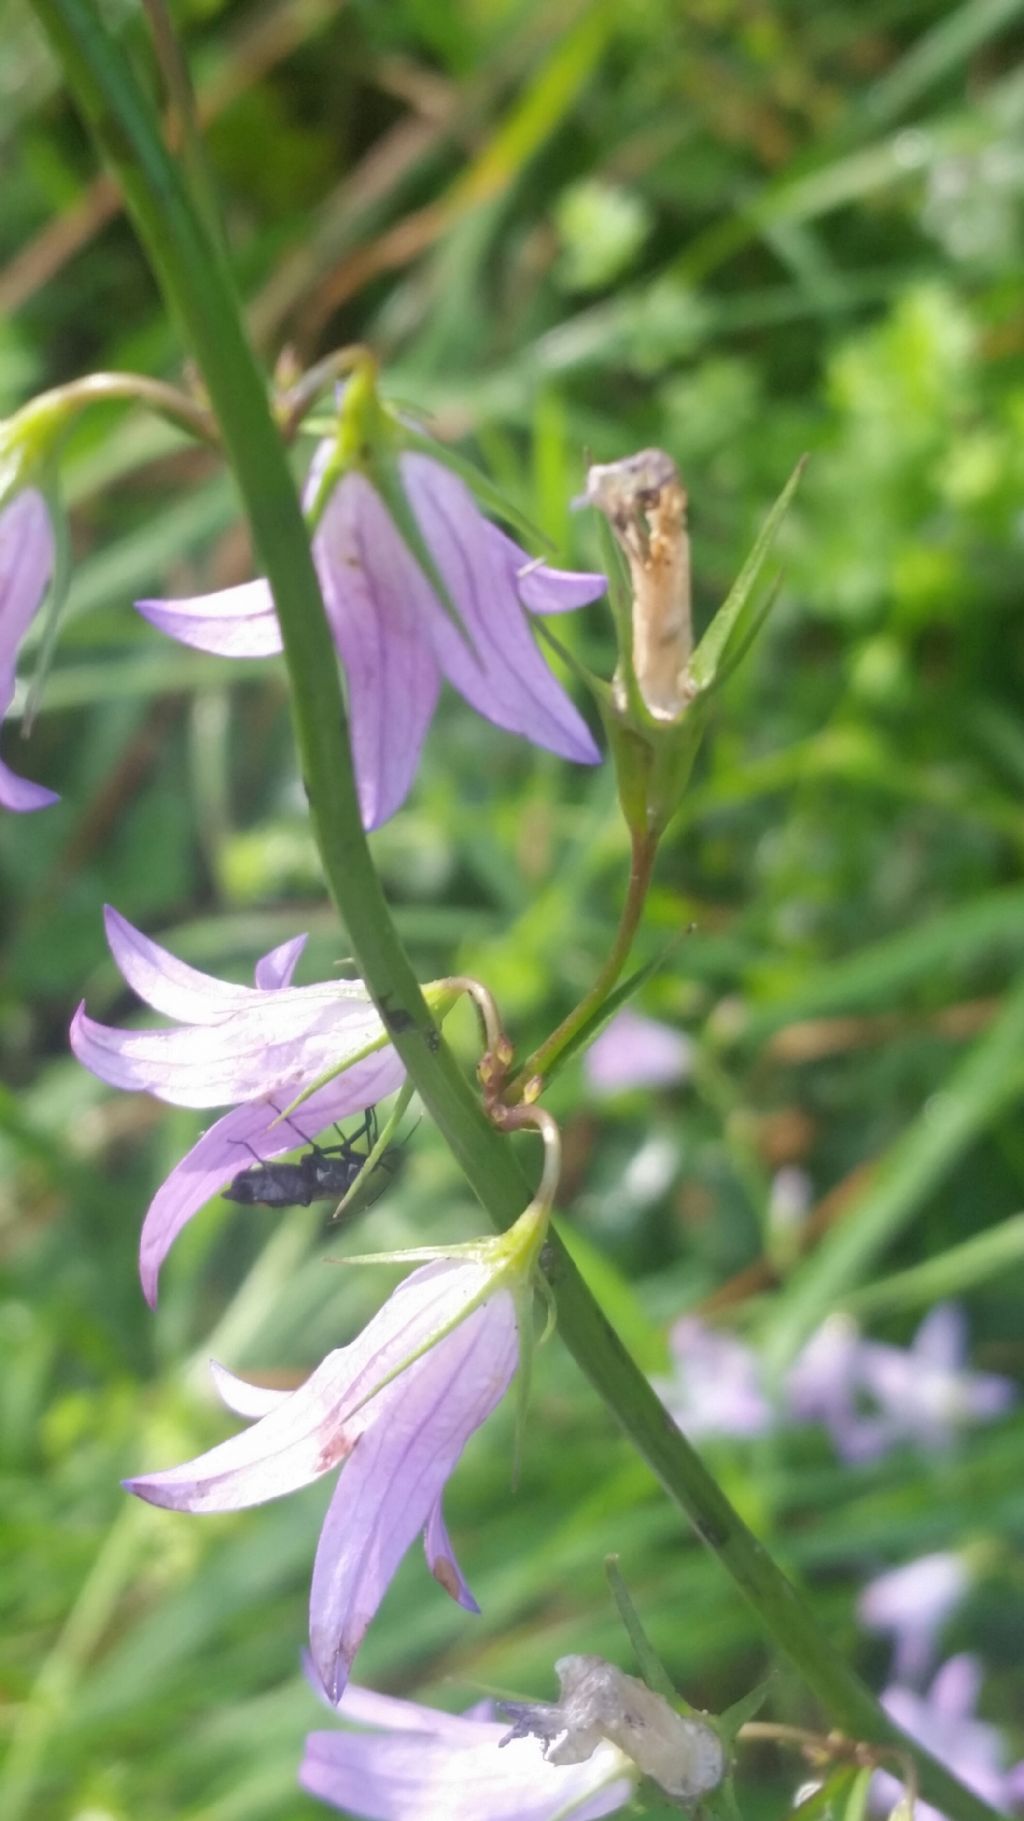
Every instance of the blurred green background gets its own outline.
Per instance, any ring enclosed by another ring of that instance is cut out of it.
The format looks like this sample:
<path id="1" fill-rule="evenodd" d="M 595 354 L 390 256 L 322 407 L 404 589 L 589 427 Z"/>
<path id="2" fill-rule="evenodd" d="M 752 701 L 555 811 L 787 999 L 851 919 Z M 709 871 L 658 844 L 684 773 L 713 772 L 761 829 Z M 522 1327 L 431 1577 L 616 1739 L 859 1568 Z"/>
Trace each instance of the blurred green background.
<path id="1" fill-rule="evenodd" d="M 1022 1328 L 1024 1140 L 1015 1097 L 1024 1080 L 1024 723 L 1024 74 L 1019 0 L 781 4 L 776 0 L 348 0 L 192 0 L 172 7 L 190 56 L 252 331 L 269 365 L 287 343 L 304 362 L 359 337 L 378 349 L 391 395 L 428 412 L 577 564 L 597 561 L 595 528 L 568 508 L 587 466 L 657 442 L 677 458 L 691 495 L 697 615 L 703 625 L 801 451 L 813 458 L 782 542 L 786 577 L 771 625 L 722 701 L 684 810 L 664 846 L 639 959 L 687 931 L 641 1003 L 699 1040 L 693 1079 L 680 1090 L 597 1105 L 577 1064 L 550 1095 L 568 1135 L 564 1217 L 601 1298 L 650 1371 L 665 1367 L 668 1323 L 707 1298 L 778 1361 L 833 1307 L 854 1307 L 877 1335 L 904 1343 L 935 1295 L 964 1291 L 977 1365 L 1024 1373 Z M 321 888 L 291 750 L 281 671 L 206 659 L 165 642 L 129 610 L 134 596 L 226 585 L 250 573 L 232 488 L 213 458 L 119 408 L 81 423 L 62 469 L 76 556 L 62 639 L 28 757 L 15 767 L 62 790 L 58 808 L 0 825 L 0 1532 L 0 1813 L 65 1821 L 296 1821 L 322 1811 L 293 1787 L 302 1735 L 321 1718 L 297 1667 L 314 1542 L 328 1487 L 234 1518 L 187 1519 L 126 1502 L 119 1476 L 185 1458 L 228 1431 L 206 1387 L 207 1357 L 289 1382 L 370 1313 L 389 1280 L 324 1263 L 348 1246 L 318 1216 L 212 1206 L 176 1248 L 155 1317 L 139 1294 L 134 1247 L 146 1201 L 203 1120 L 105 1090 L 69 1058 L 65 1028 L 79 998 L 109 1019 L 131 1012 L 102 944 L 105 900 L 196 964 L 241 980 L 261 951 L 303 928 L 312 933 L 304 980 L 327 974 L 346 950 Z M 361 1679 L 455 1705 L 487 1686 L 547 1698 L 557 1655 L 592 1648 L 631 1665 L 603 1580 L 603 1554 L 616 1549 L 642 1615 L 689 1699 L 716 1708 L 746 1692 L 772 1661 L 739 1597 L 682 1526 L 554 1341 L 541 1361 L 520 1487 L 510 1496 L 511 1419 L 503 1410 L 471 1448 L 449 1495 L 449 1522 L 484 1616 L 472 1621 L 442 1597 L 413 1551 L 359 1660 Z M 628 862 L 609 771 L 576 771 L 492 729 L 446 698 L 412 800 L 373 847 L 419 973 L 479 972 L 523 1045 L 537 1042 L 586 986 L 610 943 Z M 946 1639 L 985 1656 L 985 1714 L 1021 1732 L 1024 1488 L 1019 1414 L 934 1457 L 904 1450 L 874 1468 L 842 1469 L 814 1431 L 706 1448 L 733 1499 L 811 1596 L 836 1642 L 881 1686 L 889 1656 L 857 1630 L 852 1603 L 867 1576 L 930 1549 L 978 1545 L 982 1572 Z M 0 413 L 43 386 L 104 365 L 180 376 L 181 347 L 24 0 L 6 0 L 0 91 Z M 356 1245 L 472 1234 L 479 1218 L 424 1121 Z M 744 1813 L 781 1814 L 802 1771 L 766 1750 L 742 1782 Z M 558 628 L 606 675 L 613 661 L 609 623 L 599 606 Z M 813 1697 L 781 1668 L 772 1687 L 773 1716 L 815 1725 Z M 802 1229 L 779 1217 L 778 1172 L 796 1170 L 811 1207 Z M 112 0 L 105 16 L 149 65 L 139 6 Z M 983 1232 L 994 1242 L 970 1274 L 942 1263 L 949 1247 Z"/>

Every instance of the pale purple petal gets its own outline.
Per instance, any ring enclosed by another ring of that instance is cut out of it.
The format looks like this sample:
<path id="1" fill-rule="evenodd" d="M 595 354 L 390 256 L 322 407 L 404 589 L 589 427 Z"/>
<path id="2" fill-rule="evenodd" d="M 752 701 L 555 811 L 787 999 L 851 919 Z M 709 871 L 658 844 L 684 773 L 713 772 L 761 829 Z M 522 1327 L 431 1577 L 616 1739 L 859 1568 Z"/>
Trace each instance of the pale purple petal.
<path id="1" fill-rule="evenodd" d="M 960 1386 L 966 1415 L 977 1421 L 992 1421 L 1003 1415 L 1016 1404 L 1019 1394 L 1018 1387 L 1014 1380 L 996 1374 L 975 1372 L 966 1374 Z"/>
<path id="2" fill-rule="evenodd" d="M 940 1669 L 925 1697 L 897 1684 L 884 1691 L 880 1701 L 892 1718 L 912 1737 L 951 1769 L 970 1789 L 997 1807 L 1004 1805 L 1011 1789 L 1003 1739 L 996 1727 L 973 1717 L 980 1688 L 981 1671 L 978 1659 L 966 1654 L 952 1658 Z M 873 1780 L 872 1798 L 877 1802 L 889 1793 L 883 1778 Z"/>
<path id="3" fill-rule="evenodd" d="M 970 1576 L 960 1555 L 942 1552 L 931 1554 L 875 1578 L 864 1587 L 857 1604 L 858 1618 L 867 1629 L 893 1634 L 895 1640 L 894 1673 L 898 1681 L 917 1679 L 929 1665 L 938 1632 L 967 1591 Z"/>
<path id="4" fill-rule="evenodd" d="M 609 1095 L 636 1088 L 667 1086 L 686 1080 L 692 1066 L 694 1044 L 686 1034 L 642 1015 L 627 1007 L 614 1016 L 585 1053 L 584 1068 L 589 1086 L 600 1095 Z"/>
<path id="5" fill-rule="evenodd" d="M 966 1338 L 959 1311 L 947 1304 L 931 1312 L 908 1350 L 880 1343 L 865 1343 L 860 1358 L 861 1387 L 876 1400 L 891 1441 L 908 1440 L 926 1448 L 945 1449 L 952 1445 L 960 1428 L 971 1420 L 985 1420 L 1002 1414 L 1015 1400 L 1017 1393 L 1013 1382 L 991 1374 L 974 1373 L 962 1363 Z"/>
<path id="6" fill-rule="evenodd" d="M 498 1291 L 376 1398 L 373 1422 L 363 1434 L 331 1502 L 318 1547 L 311 1590 L 310 1637 L 313 1658 L 329 1699 L 338 1700 L 358 1647 L 407 1548 L 426 1523 L 468 1440 L 505 1394 L 518 1362 L 518 1338 L 513 1301 L 507 1292 Z"/>
<path id="7" fill-rule="evenodd" d="M 243 1509 L 285 1495 L 313 1481 L 337 1465 L 352 1451 L 359 1433 L 356 1424 L 347 1429 L 337 1414 L 343 1408 L 352 1373 L 351 1348 L 340 1348 L 328 1355 L 302 1386 L 244 1430 L 195 1459 L 173 1468 L 124 1480 L 125 1489 L 154 1505 L 197 1513 Z"/>
<path id="8" fill-rule="evenodd" d="M 446 1526 L 443 1513 L 443 1498 L 439 1496 L 428 1519 L 424 1534 L 425 1555 L 431 1574 L 451 1597 L 466 1610 L 479 1615 L 480 1608 L 459 1566 Z"/>
<path id="9" fill-rule="evenodd" d="M 405 799 L 417 768 L 423 740 L 437 701 L 441 674 L 430 642 L 429 619 L 432 594 L 422 573 L 404 544 L 379 494 L 361 474 L 349 473 L 331 495 L 313 543 L 326 611 L 346 673 L 350 737 L 364 826 L 374 829 L 389 818 Z"/>
<path id="10" fill-rule="evenodd" d="M 833 1315 L 815 1332 L 795 1361 L 786 1378 L 785 1394 L 791 1417 L 800 1422 L 821 1422 L 828 1430 L 843 1459 L 854 1459 L 874 1445 L 874 1424 L 859 1413 L 856 1401 L 860 1381 L 862 1356 L 865 1344 L 855 1324 L 843 1315 Z"/>
<path id="11" fill-rule="evenodd" d="M 295 967 L 307 943 L 307 936 L 302 934 L 279 945 L 262 957 L 256 964 L 254 977 L 256 989 L 272 990 L 290 986 Z"/>
<path id="12" fill-rule="evenodd" d="M 166 1030 L 121 1030 L 95 1022 L 79 1007 L 69 1032 L 72 1050 L 83 1064 L 113 1087 L 149 1092 L 173 1105 L 200 1108 L 265 1098 L 279 1103 L 293 1098 L 304 1086 L 351 1055 L 381 1041 L 384 1028 L 370 1001 L 347 983 L 337 982 L 261 994 L 249 988 L 250 1003 L 213 1024 Z"/>
<path id="13" fill-rule="evenodd" d="M 126 1488 L 155 1505 L 196 1512 L 236 1510 L 282 1496 L 321 1476 L 344 1459 L 375 1421 L 380 1407 L 376 1396 L 382 1381 L 457 1316 L 481 1286 L 484 1268 L 461 1262 L 457 1268 L 427 1265 L 402 1283 L 355 1341 L 329 1354 L 299 1389 L 249 1428 L 178 1467 L 124 1481 Z"/>
<path id="14" fill-rule="evenodd" d="M 227 657 L 262 658 L 279 654 L 283 647 L 275 608 L 267 581 L 260 579 L 224 590 L 186 599 L 166 601 L 150 599 L 137 601 L 135 607 L 154 627 L 187 646 Z"/>
<path id="15" fill-rule="evenodd" d="M 965 1363 L 967 1347 L 967 1333 L 966 1320 L 963 1310 L 956 1304 L 946 1303 L 935 1306 L 924 1319 L 917 1330 L 912 1346 L 912 1351 L 922 1363 L 933 1369 L 956 1373 Z"/>
<path id="16" fill-rule="evenodd" d="M 216 1360 L 211 1359 L 209 1363 L 216 1390 L 223 1404 L 233 1413 L 247 1420 L 256 1421 L 280 1407 L 292 1394 L 292 1390 L 258 1385 L 233 1373 Z"/>
<path id="17" fill-rule="evenodd" d="M 51 805 L 59 801 L 59 794 L 43 786 L 22 778 L 0 760 L 0 806 L 16 813 L 28 813 Z"/>
<path id="18" fill-rule="evenodd" d="M 444 674 L 477 711 L 497 724 L 563 756 L 584 763 L 598 763 L 601 755 L 586 725 L 539 652 L 511 578 L 509 567 L 463 481 L 426 456 L 406 453 L 400 461 L 402 479 L 425 540 L 468 633 L 472 650 L 429 587 L 423 597 L 433 648 Z"/>
<path id="19" fill-rule="evenodd" d="M 392 1731 L 422 1733 L 449 1737 L 456 1741 L 479 1744 L 487 1735 L 481 1731 L 481 1720 L 474 1708 L 463 1714 L 452 1714 L 394 1696 L 384 1695 L 349 1681 L 335 1709 L 342 1717 L 359 1725 Z M 497 1744 L 507 1730 L 507 1722 L 495 1720 L 491 1702 L 485 1702 L 488 1711 L 483 1720 L 492 1727 L 493 1743 Z"/>
<path id="20" fill-rule="evenodd" d="M 957 1721 L 973 1717 L 980 1696 L 983 1674 L 980 1660 L 971 1653 L 963 1652 L 947 1660 L 937 1672 L 930 1687 L 928 1701 L 936 1716 L 945 1721 Z"/>
<path id="21" fill-rule="evenodd" d="M 737 1337 L 715 1330 L 691 1315 L 676 1322 L 669 1338 L 676 1369 L 673 1379 L 656 1383 L 656 1388 L 678 1425 L 690 1436 L 733 1435 L 752 1436 L 764 1433 L 773 1426 L 773 1411 L 762 1386 L 760 1364 L 754 1351 Z"/>
<path id="22" fill-rule="evenodd" d="M 47 591 L 54 568 L 54 544 L 52 528 L 43 495 L 31 487 L 17 494 L 0 512 L 0 724 L 13 696 L 16 661 L 20 644 Z M 0 806 L 19 813 L 37 810 L 59 800 L 56 793 L 22 778 L 0 761 Z"/>
<path id="23" fill-rule="evenodd" d="M 479 1727 L 486 1737 L 457 1745 L 450 1737 L 422 1732 L 396 1733 L 317 1732 L 309 1736 L 298 1780 L 309 1793 L 365 1821 L 571 1821 L 594 1821 L 626 1805 L 633 1792 L 633 1779 L 615 1774 L 624 1760 L 610 1747 L 601 1747 L 586 1764 L 559 1768 L 545 1762 L 539 1740 L 521 1738 L 501 1749 L 492 1734 L 501 1734 L 498 1727 Z"/>
<path id="24" fill-rule="evenodd" d="M 154 1009 L 182 1022 L 201 1024 L 213 1023 L 254 1000 L 256 989 L 224 982 L 184 963 L 135 927 L 113 907 L 104 906 L 104 923 L 111 953 L 125 981 L 143 1001 Z"/>
<path id="25" fill-rule="evenodd" d="M 531 612 L 542 615 L 576 610 L 591 603 L 604 594 L 607 588 L 607 578 L 601 573 L 562 571 L 531 558 L 510 538 L 496 526 L 488 525 L 490 538 L 503 562 L 508 566 L 516 592 L 523 605 Z"/>
<path id="26" fill-rule="evenodd" d="M 259 1101 L 239 1105 L 210 1127 L 166 1178 L 147 1210 L 140 1241 L 140 1276 L 147 1301 L 155 1303 L 159 1270 L 171 1246 L 188 1221 L 254 1160 L 268 1161 L 296 1148 L 305 1133 L 312 1139 L 334 1123 L 377 1103 L 401 1086 L 405 1070 L 395 1051 L 389 1047 L 364 1058 L 309 1097 L 289 1122 L 279 1119 L 279 1109 Z"/>

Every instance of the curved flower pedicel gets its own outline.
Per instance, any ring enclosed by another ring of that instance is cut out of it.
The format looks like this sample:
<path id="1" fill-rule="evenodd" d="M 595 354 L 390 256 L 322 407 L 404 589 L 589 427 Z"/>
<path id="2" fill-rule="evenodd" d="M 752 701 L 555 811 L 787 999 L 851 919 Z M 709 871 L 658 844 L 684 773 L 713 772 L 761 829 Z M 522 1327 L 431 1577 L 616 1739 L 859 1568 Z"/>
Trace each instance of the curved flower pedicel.
<path id="1" fill-rule="evenodd" d="M 456 626 L 405 542 L 380 493 L 361 472 L 348 471 L 331 492 L 312 542 L 329 624 L 346 672 L 353 757 L 364 825 L 374 829 L 395 813 L 410 789 L 443 676 L 484 718 L 570 760 L 596 764 L 601 756 L 583 719 L 554 677 L 537 647 L 526 616 L 573 610 L 597 598 L 607 586 L 603 575 L 559 571 L 535 562 L 481 513 L 464 482 L 430 456 L 407 452 L 398 458 L 401 481 L 420 532 L 466 631 Z M 261 580 L 213 594 L 180 601 L 140 601 L 137 608 L 158 628 L 188 645 L 223 655 L 265 657 L 282 649 L 270 587 Z M 315 458 L 307 495 L 314 491 L 322 460 Z"/>
<path id="2" fill-rule="evenodd" d="M 313 1663 L 332 1704 L 342 1695 L 355 1653 L 400 1562 L 416 1534 L 423 1530 L 429 1568 L 447 1592 L 468 1610 L 478 1610 L 458 1567 L 443 1521 L 442 1493 L 467 1441 L 505 1395 L 519 1359 L 519 1334 L 515 1292 L 482 1256 L 432 1262 L 407 1277 L 354 1342 L 329 1354 L 297 1391 L 285 1393 L 254 1387 L 215 1367 L 220 1393 L 235 1411 L 257 1419 L 253 1426 L 183 1466 L 125 1481 L 127 1488 L 152 1504 L 193 1512 L 233 1511 L 283 1495 L 346 1463 L 324 1521 L 316 1555 L 310 1601 L 310 1635 Z"/>
<path id="3" fill-rule="evenodd" d="M 534 1737 L 508 1738 L 508 1726 L 493 1719 L 489 1710 L 457 1717 L 350 1685 L 338 1706 L 342 1718 L 374 1730 L 320 1731 L 309 1734 L 299 1779 L 304 1789 L 348 1814 L 370 1821 L 593 1821 L 626 1807 L 637 1783 L 635 1766 L 614 1745 L 600 1744 L 585 1763 L 556 1765 L 545 1759 L 542 1740 Z"/>
<path id="4" fill-rule="evenodd" d="M 178 1021 L 177 1028 L 122 1031 L 93 1021 L 80 1005 L 71 1026 L 70 1043 L 80 1062 L 113 1087 L 148 1092 L 169 1103 L 187 1107 L 234 1106 L 203 1134 L 158 1190 L 145 1216 L 140 1245 L 140 1274 L 147 1301 L 155 1303 L 159 1270 L 175 1238 L 195 1213 L 254 1159 L 270 1160 L 294 1149 L 307 1134 L 311 1139 L 333 1122 L 371 1106 L 401 1085 L 404 1069 L 361 982 L 340 981 L 293 988 L 290 980 L 307 938 L 300 936 L 272 950 L 256 966 L 254 987 L 228 984 L 184 964 L 108 907 L 104 916 L 111 953 L 128 985 L 152 1008 Z M 304 1101 L 296 1124 L 280 1118 L 281 1111 L 326 1070 L 343 1062 L 347 1055 L 362 1057 Z"/>
<path id="5" fill-rule="evenodd" d="M 20 492 L 0 510 L 0 724 L 10 705 L 14 691 L 17 653 L 26 632 L 46 594 L 54 569 L 54 538 L 43 494 L 33 487 Z M 55 792 L 21 778 L 0 760 L 0 807 L 19 812 L 33 811 L 59 801 Z"/>

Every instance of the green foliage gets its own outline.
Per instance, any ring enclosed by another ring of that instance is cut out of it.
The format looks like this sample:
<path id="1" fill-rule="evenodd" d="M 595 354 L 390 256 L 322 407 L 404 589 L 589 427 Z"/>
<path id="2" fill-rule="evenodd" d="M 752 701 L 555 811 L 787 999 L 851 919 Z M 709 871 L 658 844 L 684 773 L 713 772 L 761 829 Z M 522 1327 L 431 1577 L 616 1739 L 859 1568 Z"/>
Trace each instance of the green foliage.
<path id="1" fill-rule="evenodd" d="M 733 1314 L 783 1355 L 796 1332 L 837 1304 L 904 1341 L 930 1298 L 963 1289 L 979 1363 L 1020 1374 L 1024 1152 L 1012 1102 L 1019 1092 L 1024 654 L 1019 611 L 1024 363 L 1020 334 L 1019 7 L 894 8 L 490 4 L 210 5 L 176 7 L 207 111 L 234 262 L 267 361 L 290 340 L 307 359 L 360 336 L 382 355 L 388 396 L 420 407 L 558 544 L 557 561 L 596 562 L 596 527 L 566 510 L 586 465 L 660 442 L 677 458 L 691 497 L 698 627 L 705 627 L 802 450 L 812 459 L 776 548 L 785 574 L 773 617 L 717 701 L 697 770 L 666 844 L 633 966 L 655 963 L 637 1003 L 695 1035 L 699 1060 L 687 1088 L 597 1108 L 574 1061 L 548 1097 L 568 1136 L 564 1221 L 582 1270 L 652 1371 L 671 1320 L 739 1272 Z M 326 1263 L 340 1253 L 472 1236 L 479 1220 L 424 1120 L 405 1148 L 403 1169 L 351 1241 L 301 1215 L 213 1206 L 180 1243 L 155 1318 L 139 1296 L 133 1250 L 143 1207 L 200 1122 L 99 1088 L 66 1055 L 67 1018 L 83 993 L 98 1016 L 127 1013 L 101 942 L 105 899 L 197 964 L 240 979 L 270 945 L 309 928 L 308 980 L 331 972 L 345 949 L 319 888 L 278 673 L 171 648 L 129 611 L 132 597 L 226 585 L 250 573 L 231 489 L 213 461 L 167 427 L 107 412 L 77 427 L 62 471 L 76 560 L 57 657 L 33 735 L 31 775 L 63 791 L 57 810 L 0 823 L 0 1352 L 5 1801 L 36 1821 L 291 1821 L 320 1811 L 293 1790 L 301 1737 L 320 1717 L 298 1671 L 308 1573 L 325 1492 L 205 1524 L 125 1504 L 120 1476 L 185 1457 L 227 1432 L 206 1388 L 205 1360 L 296 1378 L 375 1307 L 381 1283 Z M 546 1698 L 558 1654 L 594 1649 L 625 1664 L 627 1644 L 604 1585 L 603 1557 L 616 1552 L 651 1644 L 693 1702 L 720 1713 L 768 1667 L 751 1619 L 696 1540 L 693 1544 L 553 1342 L 540 1353 L 520 1487 L 510 1494 L 511 1411 L 479 1437 L 454 1483 L 448 1517 L 484 1616 L 470 1623 L 410 1558 L 359 1660 L 362 1679 L 456 1705 L 485 1685 Z M 610 774 L 565 768 L 487 726 L 446 699 L 410 807 L 375 838 L 375 855 L 422 979 L 462 969 L 488 980 L 525 1055 L 584 992 L 610 947 L 628 858 Z M 815 1436 L 707 1447 L 732 1499 L 811 1593 L 839 1643 L 879 1682 L 886 1661 L 856 1633 L 852 1600 L 867 1574 L 935 1547 L 987 1545 L 990 1570 L 949 1635 L 988 1659 L 987 1714 L 1009 1724 L 1024 1592 L 1007 1546 L 1024 1533 L 1019 1415 L 940 1459 L 907 1454 L 846 1471 Z M 23 0 L 12 0 L 5 29 L 0 414 L 80 369 L 133 364 L 174 378 L 180 353 L 131 236 L 108 198 Z M 772 1182 L 789 1165 L 806 1172 L 821 1219 L 806 1259 L 787 1251 Z M 737 1785 L 745 1816 L 782 1812 L 801 1771 L 772 1753 Z M 598 607 L 557 626 L 570 658 L 608 676 L 612 626 Z M 772 1717 L 816 1725 L 808 1696 L 783 1675 L 772 1682 Z M 134 10 L 108 11 L 142 45 Z"/>

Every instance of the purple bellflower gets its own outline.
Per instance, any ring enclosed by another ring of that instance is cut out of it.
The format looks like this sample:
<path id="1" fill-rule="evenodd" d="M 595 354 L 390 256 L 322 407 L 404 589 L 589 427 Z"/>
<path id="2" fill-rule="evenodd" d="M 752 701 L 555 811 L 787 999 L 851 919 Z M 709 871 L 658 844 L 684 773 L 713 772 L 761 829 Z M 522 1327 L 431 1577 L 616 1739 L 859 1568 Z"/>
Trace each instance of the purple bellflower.
<path id="1" fill-rule="evenodd" d="M 332 489 L 313 538 L 313 551 L 330 628 L 346 673 L 353 759 L 364 825 L 375 829 L 396 812 L 409 792 L 443 677 L 489 721 L 573 761 L 595 764 L 601 757 L 586 724 L 545 663 L 528 624 L 528 616 L 573 610 L 595 600 L 607 587 L 603 575 L 559 571 L 533 561 L 510 538 L 483 518 L 466 484 L 439 462 L 422 453 L 406 452 L 397 459 L 401 482 L 420 534 L 463 624 L 464 637 L 404 540 L 381 495 L 365 475 L 350 469 Z M 138 610 L 157 627 L 185 644 L 224 655 L 262 657 L 281 651 L 280 631 L 268 584 L 259 580 L 216 593 L 179 601 L 140 601 Z M 314 461 L 306 496 L 311 504 L 329 449 L 325 444 Z"/>
<path id="2" fill-rule="evenodd" d="M 967 1787 L 998 1810 L 1018 1804 L 1024 1791 L 1024 1763 L 1008 1769 L 1005 1744 L 998 1728 L 974 1717 L 983 1674 L 977 1657 L 964 1653 L 948 1660 L 937 1673 L 924 1697 L 896 1683 L 885 1691 L 880 1700 L 892 1719 L 916 1741 L 954 1772 Z M 877 1772 L 871 1784 L 871 1806 L 879 1813 L 892 1808 L 902 1794 L 899 1782 L 887 1772 Z M 915 1810 L 918 1821 L 943 1821 L 939 1811 L 919 1800 Z"/>
<path id="3" fill-rule="evenodd" d="M 881 1435 L 886 1448 L 908 1440 L 928 1449 L 941 1450 L 951 1446 L 962 1427 L 996 1419 L 1012 1407 L 1018 1393 L 1012 1381 L 1000 1375 L 971 1371 L 967 1365 L 967 1331 L 964 1311 L 954 1304 L 941 1304 L 931 1310 L 919 1327 L 909 1348 L 905 1349 L 869 1342 L 862 1348 L 860 1374 L 864 1390 L 878 1405 Z"/>
<path id="4" fill-rule="evenodd" d="M 200 1209 L 254 1159 L 273 1160 L 336 1121 L 366 1108 L 400 1087 L 405 1071 L 361 982 L 341 981 L 294 988 L 290 981 L 306 939 L 302 935 L 274 949 L 256 964 L 254 987 L 226 983 L 185 965 L 108 907 L 105 915 L 108 943 L 123 977 L 144 1002 L 177 1022 L 177 1028 L 122 1031 L 93 1021 L 80 1006 L 71 1025 L 71 1047 L 84 1065 L 113 1087 L 146 1091 L 171 1104 L 188 1107 L 233 1106 L 203 1134 L 162 1185 L 147 1210 L 140 1243 L 140 1274 L 147 1301 L 155 1303 L 160 1266 L 179 1232 Z M 313 1092 L 297 1112 L 295 1123 L 279 1118 L 282 1111 L 310 1084 L 348 1056 L 358 1057 L 349 1068 Z"/>
<path id="5" fill-rule="evenodd" d="M 891 1634 L 894 1640 L 893 1675 L 898 1683 L 915 1681 L 928 1668 L 932 1660 L 937 1639 L 948 1617 L 966 1594 L 971 1580 L 964 1557 L 954 1553 L 940 1552 L 927 1555 L 872 1579 L 862 1590 L 857 1607 L 859 1621 L 870 1631 Z"/>
<path id="6" fill-rule="evenodd" d="M 508 1727 L 493 1718 L 489 1704 L 459 1717 L 349 1685 L 339 1705 L 341 1717 L 369 1730 L 322 1731 L 309 1734 L 299 1778 L 304 1789 L 347 1814 L 368 1821 L 597 1821 L 629 1804 L 637 1781 L 636 1767 L 615 1746 L 602 1742 L 583 1764 L 555 1764 L 545 1758 L 542 1742 L 533 1736 L 508 1739 Z"/>
<path id="7" fill-rule="evenodd" d="M 17 652 L 26 632 L 46 594 L 54 569 L 54 538 L 45 502 L 39 490 L 27 487 L 0 509 L 0 724 L 10 705 L 14 692 Z M 0 807 L 23 813 L 47 806 L 59 800 L 54 792 L 22 778 L 0 760 Z"/>
<path id="8" fill-rule="evenodd" d="M 692 1315 L 675 1322 L 669 1337 L 675 1370 L 671 1380 L 654 1381 L 656 1389 L 679 1427 L 690 1437 L 731 1436 L 749 1437 L 765 1433 L 774 1426 L 774 1412 L 761 1383 L 761 1369 L 757 1354 L 737 1337 L 713 1329 Z"/>
<path id="9" fill-rule="evenodd" d="M 344 1470 L 330 1503 L 316 1553 L 310 1600 L 310 1639 L 313 1664 L 330 1702 L 338 1702 L 359 1645 L 409 1545 L 422 1530 L 429 1567 L 441 1585 L 467 1610 L 478 1610 L 453 1554 L 442 1511 L 442 1491 L 469 1438 L 504 1397 L 520 1356 L 516 1289 L 482 1255 L 430 1262 L 407 1277 L 354 1342 L 329 1354 L 297 1391 L 284 1392 L 255 1387 L 216 1366 L 220 1395 L 238 1414 L 254 1419 L 252 1426 L 184 1465 L 125 1481 L 127 1489 L 153 1504 L 188 1512 L 225 1512 L 255 1505 L 302 1487 L 344 1462 Z"/>
<path id="10" fill-rule="evenodd" d="M 626 1007 L 610 1020 L 586 1052 L 584 1068 L 589 1087 L 600 1096 L 608 1096 L 636 1088 L 670 1086 L 684 1080 L 690 1072 L 693 1052 L 692 1042 L 685 1034 Z"/>
<path id="11" fill-rule="evenodd" d="M 840 1457 L 850 1462 L 879 1460 L 894 1448 L 908 1443 L 934 1451 L 951 1446 L 962 1427 L 1001 1416 L 1018 1396 L 1013 1382 L 995 1374 L 973 1372 L 966 1367 L 966 1326 L 962 1310 L 949 1303 L 931 1309 L 907 1349 L 864 1339 L 849 1318 L 833 1315 L 812 1338 L 788 1375 L 787 1397 L 791 1414 L 803 1420 L 821 1421 L 829 1429 Z"/>

